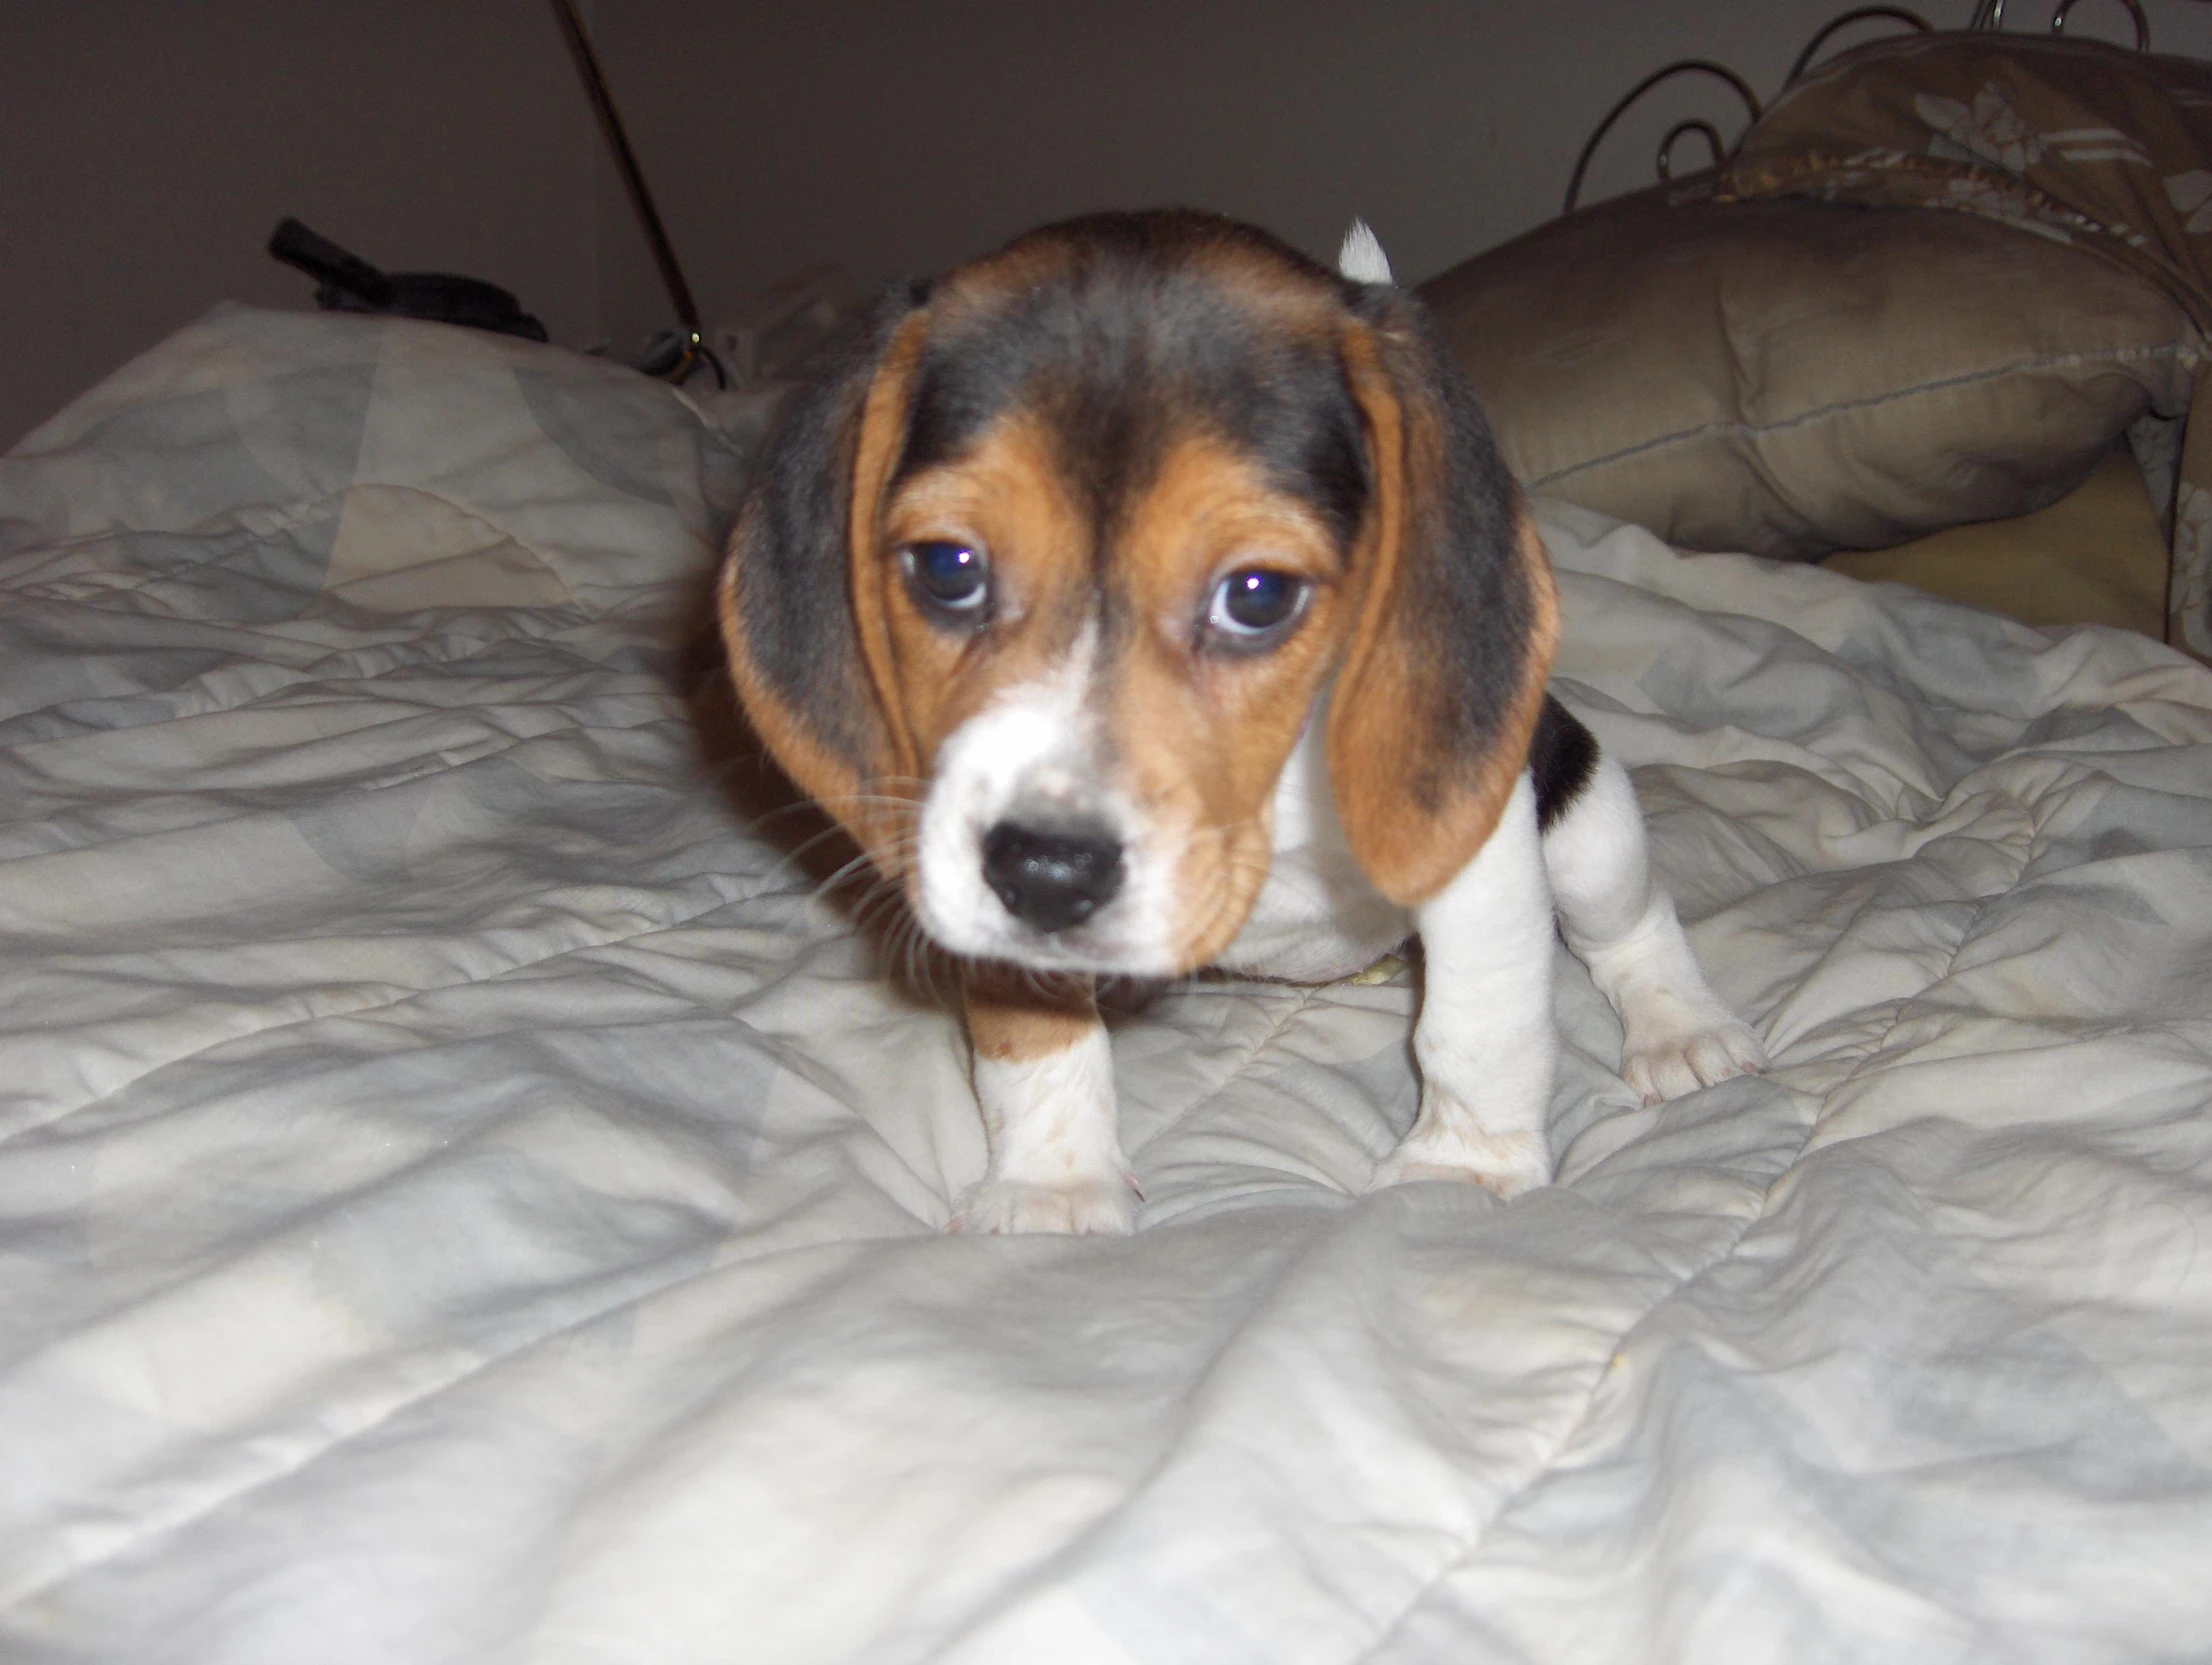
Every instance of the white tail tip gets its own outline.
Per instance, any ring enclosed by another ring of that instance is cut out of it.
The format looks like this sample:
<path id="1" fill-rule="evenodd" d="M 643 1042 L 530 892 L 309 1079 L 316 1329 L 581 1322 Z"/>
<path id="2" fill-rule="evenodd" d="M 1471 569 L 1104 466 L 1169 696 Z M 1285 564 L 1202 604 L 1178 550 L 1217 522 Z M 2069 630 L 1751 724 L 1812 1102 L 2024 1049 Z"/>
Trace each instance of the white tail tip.
<path id="1" fill-rule="evenodd" d="M 1376 235 L 1363 220 L 1355 219 L 1343 239 L 1338 258 L 1340 275 L 1349 280 L 1372 284 L 1390 284 L 1393 280 L 1388 260 Z"/>

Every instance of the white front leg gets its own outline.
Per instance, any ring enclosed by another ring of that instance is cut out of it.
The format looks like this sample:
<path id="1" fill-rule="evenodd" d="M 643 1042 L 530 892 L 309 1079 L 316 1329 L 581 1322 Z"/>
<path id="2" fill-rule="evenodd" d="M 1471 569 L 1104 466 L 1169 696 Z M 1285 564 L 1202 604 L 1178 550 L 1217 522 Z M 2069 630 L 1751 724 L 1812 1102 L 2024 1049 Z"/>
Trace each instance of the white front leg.
<path id="1" fill-rule="evenodd" d="M 1119 1146 L 1111 1050 L 1088 979 L 1037 980 L 1026 990 L 1022 976 L 971 964 L 964 982 L 975 1085 L 989 1147 L 989 1170 L 956 1212 L 950 1229 L 976 1233 L 1058 1232 L 1124 1234 L 1134 1229 L 1135 1184 Z"/>
<path id="2" fill-rule="evenodd" d="M 1415 1052 L 1423 1076 L 1419 1114 L 1411 1131 L 1376 1171 L 1374 1186 L 1426 1179 L 1474 1181 L 1508 1197 L 1551 1180 L 1552 1166 L 1545 1125 L 1554 1079 L 1557 1043 L 1552 1004 L 1554 913 L 1540 845 L 1533 784 L 1524 771 L 1492 835 L 1468 865 L 1436 895 L 1414 909 L 1426 965 L 1424 1003 L 1415 1031 Z"/>
<path id="3" fill-rule="evenodd" d="M 1552 892 L 1567 943 L 1589 966 L 1595 981 L 1621 1015 L 1624 1029 L 1623 1078 L 1650 1104 L 1768 1066 L 1756 1033 L 1732 1013 L 1706 981 L 1680 925 L 1673 903 L 1651 876 L 1643 815 L 1627 773 L 1610 756 L 1601 758 L 1587 782 L 1545 835 L 1543 849 Z"/>
<path id="4" fill-rule="evenodd" d="M 1097 1027 L 1059 1053 L 1023 1060 L 998 1060 L 978 1055 L 973 1077 L 991 1151 L 987 1176 L 965 1199 L 951 1226 L 954 1231 L 986 1234 L 1056 1232 L 1124 1235 L 1134 1229 L 1134 1185 L 1116 1136 L 1116 1106 L 1110 1045 L 1103 1026 Z"/>

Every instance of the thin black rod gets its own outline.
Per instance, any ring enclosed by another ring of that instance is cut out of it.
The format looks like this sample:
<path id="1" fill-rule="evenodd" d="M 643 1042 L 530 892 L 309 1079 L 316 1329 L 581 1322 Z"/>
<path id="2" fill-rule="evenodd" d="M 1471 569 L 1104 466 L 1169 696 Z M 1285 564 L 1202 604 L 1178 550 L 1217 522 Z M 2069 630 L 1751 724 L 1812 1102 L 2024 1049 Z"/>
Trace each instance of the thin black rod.
<path id="1" fill-rule="evenodd" d="M 1841 29 L 1858 22 L 1877 19 L 1902 23 L 1918 32 L 1933 32 L 1932 26 L 1926 19 L 1907 9 L 1886 4 L 1863 6 L 1847 11 L 1832 19 L 1812 37 L 1791 67 L 1784 81 L 1785 90 L 1803 75 L 1824 43 Z"/>
<path id="2" fill-rule="evenodd" d="M 701 321 L 697 306 L 619 117 L 588 35 L 573 0 L 549 0 L 641 226 L 677 316 L 695 346 L 701 339 Z"/>
<path id="3" fill-rule="evenodd" d="M 2132 18 L 2135 35 L 2135 50 L 2148 53 L 2150 45 L 2150 29 L 2146 15 L 2137 0 L 2118 0 Z M 2076 0 L 2058 0 L 2051 21 L 2051 29 L 2054 34 L 2064 34 L 2066 19 Z"/>
<path id="4" fill-rule="evenodd" d="M 1655 158 L 1655 171 L 1661 182 L 1671 182 L 1673 176 L 1672 151 L 1677 140 L 1687 134 L 1695 133 L 1703 137 L 1709 146 L 1709 166 L 1718 168 L 1727 156 L 1727 147 L 1716 127 L 1709 121 L 1693 117 L 1676 123 L 1661 139 Z"/>

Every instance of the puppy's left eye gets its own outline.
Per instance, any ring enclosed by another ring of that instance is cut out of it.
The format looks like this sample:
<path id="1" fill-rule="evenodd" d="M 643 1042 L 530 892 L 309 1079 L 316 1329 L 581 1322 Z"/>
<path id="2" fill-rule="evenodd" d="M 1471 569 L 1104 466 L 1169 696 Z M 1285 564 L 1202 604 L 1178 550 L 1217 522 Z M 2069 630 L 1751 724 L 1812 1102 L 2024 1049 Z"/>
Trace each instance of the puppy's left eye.
<path id="1" fill-rule="evenodd" d="M 989 596 L 988 564 L 981 549 L 950 540 L 931 540 L 911 544 L 902 553 L 909 581 L 922 599 L 935 609 L 957 614 L 980 610 Z"/>
<path id="2" fill-rule="evenodd" d="M 1258 646 L 1286 631 L 1302 611 L 1311 587 L 1305 579 L 1262 567 L 1234 571 L 1221 580 L 1210 598 L 1206 622 L 1209 628 L 1234 646 Z"/>

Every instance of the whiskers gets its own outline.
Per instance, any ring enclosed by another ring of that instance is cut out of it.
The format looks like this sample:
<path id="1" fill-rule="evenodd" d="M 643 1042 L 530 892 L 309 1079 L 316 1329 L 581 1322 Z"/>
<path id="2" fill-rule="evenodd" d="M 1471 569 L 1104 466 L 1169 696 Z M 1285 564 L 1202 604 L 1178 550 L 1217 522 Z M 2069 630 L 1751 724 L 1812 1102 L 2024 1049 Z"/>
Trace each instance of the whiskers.
<path id="1" fill-rule="evenodd" d="M 856 934 L 868 942 L 888 975 L 914 997 L 938 1005 L 957 1005 L 959 961 L 926 933 L 912 909 L 904 881 L 920 857 L 922 797 L 929 783 L 909 777 L 879 777 L 869 783 L 874 790 L 822 800 L 819 807 L 838 819 L 785 857 L 787 867 L 808 850 L 839 839 L 850 853 L 818 877 L 809 891 L 813 899 L 840 909 L 850 920 Z M 860 848 L 848 830 L 848 823 L 870 825 L 870 847 Z"/>
<path id="2" fill-rule="evenodd" d="M 922 819 L 928 781 L 879 776 L 856 793 L 794 806 L 756 821 L 755 827 L 770 834 L 792 825 L 791 816 L 812 813 L 827 820 L 785 851 L 777 872 L 805 871 L 809 898 L 836 908 L 867 943 L 886 975 L 917 1000 L 956 1006 L 962 986 L 975 983 L 1044 1004 L 1065 1003 L 1072 985 L 1102 981 L 1109 1000 L 1122 982 L 1151 991 L 1199 969 L 1233 940 L 1272 872 L 1267 826 L 1259 814 L 1168 830 L 1151 859 L 1165 858 L 1177 896 L 1177 940 L 1144 949 L 1147 962 L 1163 950 L 1185 970 L 1120 976 L 1086 969 L 1078 952 L 1063 954 L 1056 943 L 1039 942 L 1035 960 L 965 955 L 945 947 L 924 928 L 908 888 L 922 856 Z M 1294 868 L 1280 875 L 1284 884 L 1326 892 L 1318 878 Z"/>
<path id="3" fill-rule="evenodd" d="M 1191 850 L 1200 839 L 1211 840 L 1215 850 L 1205 865 L 1205 889 L 1189 912 L 1203 921 L 1202 927 L 1187 935 L 1194 959 L 1202 961 L 1220 952 L 1235 935 L 1274 868 L 1265 856 L 1256 859 L 1238 846 L 1238 834 L 1263 830 L 1257 816 L 1244 816 L 1228 822 L 1192 826 L 1175 853 L 1175 866 L 1179 874 L 1189 875 Z"/>
<path id="4" fill-rule="evenodd" d="M 895 791 L 870 791 L 823 799 L 803 798 L 748 817 L 749 829 L 771 842 L 785 842 L 794 824 L 821 823 L 814 831 L 788 845 L 764 877 L 774 885 L 800 870 L 809 874 L 818 897 L 834 889 L 865 857 L 852 854 L 861 848 L 851 830 L 852 824 L 885 819 L 898 829 L 891 842 L 911 849 L 911 826 L 921 807 L 915 798 Z M 899 778 L 888 777 L 882 783 L 889 788 L 904 784 Z M 820 864 L 828 855 L 836 858 L 827 869 Z M 911 784 L 918 792 L 927 785 L 917 780 Z"/>
<path id="5" fill-rule="evenodd" d="M 856 935 L 866 941 L 887 976 L 912 998 L 958 1010 L 962 987 L 972 973 L 989 976 L 996 986 L 1017 988 L 1042 998 L 1053 998 L 1055 975 L 1065 989 L 1065 975 L 993 960 L 979 960 L 947 950 L 925 931 L 911 904 L 905 881 L 920 860 L 922 804 L 930 783 L 919 778 L 887 776 L 871 779 L 865 791 L 790 804 L 754 819 L 753 829 L 773 837 L 809 815 L 826 822 L 786 849 L 769 875 L 770 882 L 804 871 L 807 896 L 844 914 Z M 866 846 L 853 834 L 854 825 L 867 830 Z"/>

